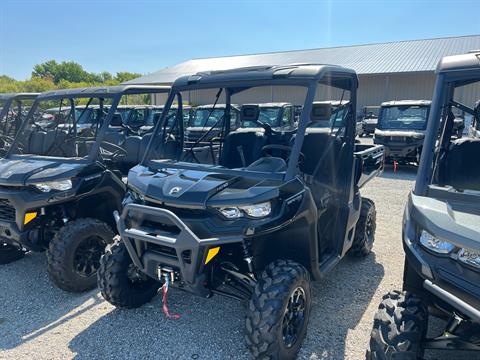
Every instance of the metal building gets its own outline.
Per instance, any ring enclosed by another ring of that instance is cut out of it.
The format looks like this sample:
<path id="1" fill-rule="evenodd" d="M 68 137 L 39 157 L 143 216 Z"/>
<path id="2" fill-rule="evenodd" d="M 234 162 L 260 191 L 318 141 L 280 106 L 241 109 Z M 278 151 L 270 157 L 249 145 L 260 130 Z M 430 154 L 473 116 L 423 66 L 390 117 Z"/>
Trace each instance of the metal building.
<path id="1" fill-rule="evenodd" d="M 156 84 L 169 85 L 178 77 L 211 70 L 224 70 L 240 67 L 263 65 L 284 65 L 298 63 L 336 64 L 354 69 L 359 74 L 358 110 L 367 105 L 377 105 L 384 101 L 408 99 L 431 99 L 435 80 L 434 71 L 439 60 L 444 56 L 466 53 L 470 51 L 480 49 L 480 35 L 466 36 L 360 45 L 246 55 L 218 57 L 214 58 L 192 59 L 133 80 L 128 83 L 143 84 Z M 264 88 L 239 94 L 234 101 L 241 103 L 256 101 L 261 102 L 285 100 L 285 90 L 297 102 L 303 101 L 303 89 L 278 89 Z M 204 91 L 187 94 L 183 97 L 193 105 L 210 103 L 215 95 Z M 480 98 L 480 85 L 477 85 L 460 93 L 458 101 L 471 105 Z M 159 97 L 158 102 L 164 102 Z"/>

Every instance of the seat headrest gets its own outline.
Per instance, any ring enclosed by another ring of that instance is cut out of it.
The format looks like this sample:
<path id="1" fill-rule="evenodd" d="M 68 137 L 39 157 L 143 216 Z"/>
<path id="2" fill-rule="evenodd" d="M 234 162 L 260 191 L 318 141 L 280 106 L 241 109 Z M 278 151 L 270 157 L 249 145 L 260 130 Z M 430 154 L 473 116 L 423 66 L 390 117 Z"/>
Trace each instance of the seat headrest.
<path id="1" fill-rule="evenodd" d="M 260 109 L 258 104 L 243 104 L 241 108 L 241 115 L 240 113 L 241 121 L 242 123 L 248 121 L 250 121 L 257 122 L 259 117 Z"/>
<path id="2" fill-rule="evenodd" d="M 328 121 L 329 123 L 332 113 L 332 105 L 329 103 L 314 103 L 313 105 L 312 103 L 312 108 L 310 116 L 310 120 L 313 122 L 323 122 Z"/>
<path id="3" fill-rule="evenodd" d="M 110 125 L 115 127 L 122 126 L 122 118 L 120 114 L 118 113 L 114 113 L 111 120 Z"/>

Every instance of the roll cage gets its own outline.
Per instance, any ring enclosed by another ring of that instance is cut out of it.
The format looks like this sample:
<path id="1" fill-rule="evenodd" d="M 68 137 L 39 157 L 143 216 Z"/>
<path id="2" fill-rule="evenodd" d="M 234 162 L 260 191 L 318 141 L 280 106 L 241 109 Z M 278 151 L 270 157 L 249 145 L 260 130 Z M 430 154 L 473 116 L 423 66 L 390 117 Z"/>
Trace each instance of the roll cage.
<path id="1" fill-rule="evenodd" d="M 118 86 L 79 88 L 75 89 L 57 90 L 45 92 L 37 96 L 25 119 L 20 127 L 12 145 L 6 154 L 6 158 L 14 159 L 18 158 L 23 160 L 24 156 L 15 153 L 19 148 L 20 142 L 23 140 L 21 135 L 29 123 L 35 124 L 35 117 L 38 109 L 41 102 L 60 100 L 67 100 L 68 105 L 73 111 L 76 107 L 73 100 L 80 99 L 87 99 L 87 108 L 93 99 L 99 99 L 99 111 L 103 117 L 96 122 L 100 125 L 92 138 L 93 144 L 89 151 L 87 156 L 83 158 L 66 158 L 47 155 L 39 155 L 31 154 L 28 158 L 49 159 L 54 159 L 59 161 L 72 162 L 81 162 L 90 163 L 95 161 L 99 155 L 100 146 L 122 97 L 126 95 L 154 94 L 159 93 L 166 93 L 170 91 L 170 87 L 166 86 L 123 85 Z M 72 110 L 72 121 L 74 137 L 78 135 L 76 130 L 78 121 L 75 114 Z M 105 99 L 112 102 L 104 106 Z"/>
<path id="2" fill-rule="evenodd" d="M 221 71 L 204 72 L 193 75 L 181 77 L 174 82 L 160 119 L 154 130 L 154 133 L 141 163 L 147 165 L 149 155 L 152 150 L 154 139 L 165 139 L 165 119 L 172 104 L 177 100 L 179 114 L 181 114 L 182 106 L 182 92 L 206 89 L 220 89 L 217 98 L 222 90 L 225 95 L 224 136 L 230 132 L 230 118 L 231 96 L 255 87 L 268 86 L 297 86 L 306 88 L 306 95 L 295 138 L 288 161 L 286 172 L 281 174 L 262 173 L 252 174 L 252 176 L 276 178 L 285 181 L 293 179 L 299 172 L 298 163 L 306 129 L 310 123 L 310 116 L 318 85 L 324 85 L 350 92 L 349 104 L 350 108 L 350 116 L 354 117 L 356 105 L 356 90 L 358 86 L 357 74 L 352 70 L 337 66 L 327 65 L 307 64 L 303 65 L 271 66 L 261 66 Z M 355 127 L 355 121 L 347 121 L 344 135 L 353 141 L 346 141 L 348 145 L 354 147 Z M 200 167 L 196 165 L 192 166 L 184 164 L 176 164 L 172 162 L 163 162 L 157 166 L 168 168 L 190 168 L 194 170 Z M 179 128 L 181 146 L 184 147 L 184 127 L 180 121 Z M 238 174 L 238 170 L 234 170 L 222 168 L 217 168 L 219 173 Z M 163 134 L 159 133 L 163 130 Z"/>
<path id="3" fill-rule="evenodd" d="M 480 82 L 480 51 L 476 51 L 468 54 L 444 57 L 438 65 L 436 70 L 437 78 L 435 85 L 422 153 L 414 191 L 415 195 L 425 196 L 430 185 L 435 179 L 435 173 L 437 169 L 438 162 L 452 140 L 452 131 L 455 117 L 451 108 L 456 108 L 465 112 L 471 115 L 478 121 L 479 109 L 469 107 L 454 100 L 455 90 L 460 87 L 475 83 Z"/>
<path id="4" fill-rule="evenodd" d="M 23 103 L 25 101 L 31 101 L 35 100 L 39 93 L 6 93 L 4 94 L 0 94 L 0 101 L 3 102 L 2 107 L 0 113 L 0 134 L 8 136 L 15 136 L 16 131 L 18 130 L 22 123 L 22 113 L 24 112 Z M 16 110 L 16 115 L 13 124 L 8 124 L 8 115 L 11 110 Z"/>

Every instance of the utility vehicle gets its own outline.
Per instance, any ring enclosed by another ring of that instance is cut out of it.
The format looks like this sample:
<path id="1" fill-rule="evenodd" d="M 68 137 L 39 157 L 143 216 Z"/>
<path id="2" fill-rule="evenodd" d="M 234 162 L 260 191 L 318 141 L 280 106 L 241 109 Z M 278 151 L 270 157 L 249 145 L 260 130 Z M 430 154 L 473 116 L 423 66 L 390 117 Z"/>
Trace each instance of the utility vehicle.
<path id="1" fill-rule="evenodd" d="M 378 106 L 365 106 L 363 110 L 363 115 L 361 119 L 362 126 L 363 130 L 362 131 L 361 136 L 365 135 L 368 136 L 374 133 L 378 123 L 379 113 L 380 107 Z"/>
<path id="2" fill-rule="evenodd" d="M 436 71 L 437 77 L 423 150 L 414 189 L 409 196 L 403 219 L 403 245 L 406 256 L 403 285 L 403 291 L 395 291 L 385 295 L 376 315 L 367 356 L 368 359 L 421 359 L 425 349 L 464 350 L 480 351 L 480 139 L 467 138 L 457 139 L 452 138 L 454 110 L 459 109 L 479 119 L 479 107 L 468 106 L 457 101 L 457 96 L 468 89 L 467 85 L 480 82 L 480 52 L 446 57 L 440 61 Z M 434 316 L 446 320 L 445 328 L 438 337 L 426 338 L 429 316 Z M 478 358 L 479 352 L 471 357 Z"/>
<path id="3" fill-rule="evenodd" d="M 474 116 L 472 117 L 472 121 L 470 127 L 470 135 L 474 138 L 478 138 L 480 139 L 480 101 L 477 101 L 475 108 L 477 112 L 476 116 Z"/>
<path id="4" fill-rule="evenodd" d="M 397 161 L 401 163 L 405 163 L 412 162 L 419 163 L 428 116 L 431 102 L 426 100 L 404 100 L 400 101 L 382 102 L 377 127 L 374 134 L 374 143 L 384 145 L 386 161 L 390 162 Z"/>
<path id="5" fill-rule="evenodd" d="M 12 143 L 17 132 L 34 100 L 38 95 L 38 93 L 4 93 L 0 95 L 0 156 L 4 156 L 7 150 Z"/>
<path id="6" fill-rule="evenodd" d="M 154 108 L 151 114 L 148 115 L 144 124 L 138 129 L 138 133 L 145 134 L 151 132 L 158 121 L 159 120 L 164 107 L 163 105 L 159 106 L 157 104 Z M 192 107 L 188 105 L 183 105 L 182 109 L 184 126 L 187 126 L 191 118 L 192 114 Z M 173 122 L 176 116 L 177 110 L 177 106 L 172 106 L 169 111 L 169 113 L 167 116 L 169 122 Z"/>
<path id="7" fill-rule="evenodd" d="M 28 251 L 40 251 L 47 250 L 48 272 L 54 283 L 62 289 L 70 291 L 82 291 L 96 286 L 96 273 L 105 245 L 113 240 L 115 225 L 112 214 L 121 204 L 125 191 L 120 164 L 125 160 L 128 150 L 106 140 L 106 134 L 121 96 L 169 91 L 168 87 L 119 86 L 102 88 L 87 88 L 46 92 L 38 96 L 29 112 L 5 158 L 0 160 L 0 263 L 4 264 L 19 259 Z M 42 110 L 53 106 L 62 114 L 64 106 L 69 108 L 68 115 L 57 127 L 45 131 L 36 124 L 36 120 L 42 117 Z M 89 130 L 77 131 L 77 121 L 83 116 L 75 111 L 78 102 L 84 102 L 84 112 L 94 105 L 100 108 Z M 102 111 L 105 104 L 109 108 L 108 112 Z"/>
<path id="8" fill-rule="evenodd" d="M 458 111 L 453 115 L 455 116 L 454 121 L 452 132 L 452 136 L 454 136 L 458 138 L 462 138 L 465 128 L 465 112 L 463 111 Z"/>
<path id="9" fill-rule="evenodd" d="M 355 113 L 357 77 L 353 70 L 327 65 L 293 65 L 289 66 L 266 66 L 209 72 L 180 78 L 175 81 L 162 114 L 163 120 L 174 99 L 181 103 L 182 93 L 196 91 L 225 94 L 226 102 L 219 116 L 225 137 L 220 140 L 219 158 L 202 163 L 200 153 L 192 159 L 190 147 L 181 146 L 183 128 L 178 127 L 175 147 L 183 148 L 177 157 L 161 160 L 163 139 L 172 136 L 157 125 L 153 139 L 160 140 L 158 147 L 152 140 L 143 161 L 129 172 L 127 194 L 123 202 L 123 210 L 114 214 L 121 239 L 109 247 L 102 258 L 98 278 L 103 297 L 115 306 L 133 308 L 148 302 L 163 284 L 164 300 L 170 284 L 203 297 L 219 294 L 248 302 L 246 321 L 246 339 L 248 348 L 255 358 L 294 358 L 299 350 L 306 333 L 312 301 L 310 279 L 321 280 L 347 253 L 357 256 L 367 256 L 372 249 L 375 229 L 375 208 L 372 201 L 360 196 L 359 188 L 383 169 L 383 146 L 355 144 Z M 297 130 L 279 132 L 260 120 L 259 104 L 244 104 L 240 110 L 241 122 L 257 122 L 258 126 L 249 132 L 244 130 L 230 131 L 232 102 L 237 94 L 251 97 L 259 86 L 271 86 L 273 90 L 290 86 L 302 87 L 305 93 L 304 104 Z M 343 125 L 336 129 L 309 128 L 317 122 L 330 121 L 332 114 L 332 104 L 312 104 L 317 90 L 328 95 L 337 90 L 340 98 L 350 100 L 336 110 L 345 109 Z"/>
<path id="10" fill-rule="evenodd" d="M 226 104 L 211 104 L 209 105 L 204 105 L 196 107 L 193 111 L 185 131 L 185 140 L 189 142 L 197 142 L 201 144 L 209 142 L 213 138 L 219 138 L 221 132 L 222 118 Z M 231 108 L 230 121 L 231 121 L 230 128 L 233 130 L 239 128 L 239 110 L 237 105 L 231 103 L 230 110 Z"/>
<path id="11" fill-rule="evenodd" d="M 283 103 L 262 103 L 258 104 L 259 108 L 259 117 L 258 121 L 265 123 L 271 127 L 277 130 L 292 130 L 296 126 L 294 110 L 295 110 L 292 104 L 284 102 Z M 253 128 L 258 127 L 258 122 L 253 121 L 251 122 L 246 122 L 239 124 L 243 128 Z"/>

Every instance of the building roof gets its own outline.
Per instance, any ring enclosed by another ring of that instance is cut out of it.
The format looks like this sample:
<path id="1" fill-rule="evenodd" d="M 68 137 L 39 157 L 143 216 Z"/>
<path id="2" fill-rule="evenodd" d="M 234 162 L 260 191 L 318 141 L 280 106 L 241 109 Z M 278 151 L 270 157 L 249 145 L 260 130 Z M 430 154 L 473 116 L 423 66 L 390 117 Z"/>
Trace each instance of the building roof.
<path id="1" fill-rule="evenodd" d="M 266 53 L 247 55 L 229 56 L 213 58 L 192 59 L 127 82 L 131 84 L 172 84 L 178 77 L 211 70 L 225 70 L 234 68 L 263 65 L 283 65 L 299 63 L 328 64 L 333 64 L 353 69 L 359 74 L 375 74 L 434 71 L 441 58 L 445 56 L 462 54 L 473 50 L 480 49 L 480 34 L 467 36 L 405 41 L 360 45 Z"/>

